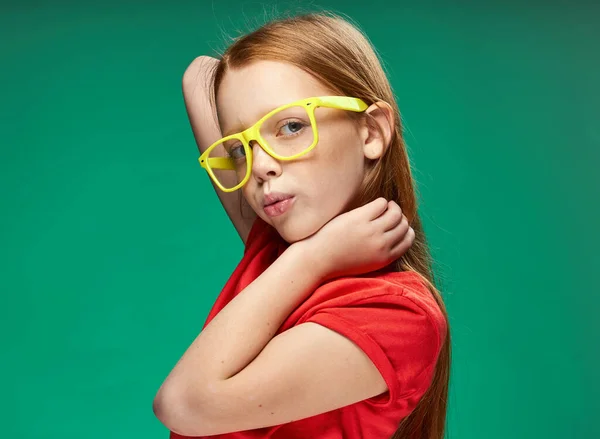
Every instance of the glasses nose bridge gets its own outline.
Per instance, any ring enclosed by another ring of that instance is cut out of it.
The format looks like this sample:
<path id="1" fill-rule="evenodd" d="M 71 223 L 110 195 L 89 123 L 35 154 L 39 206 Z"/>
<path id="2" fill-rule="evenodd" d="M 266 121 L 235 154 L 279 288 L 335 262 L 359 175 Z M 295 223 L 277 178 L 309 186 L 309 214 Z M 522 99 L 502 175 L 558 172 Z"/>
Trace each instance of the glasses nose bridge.
<path id="1" fill-rule="evenodd" d="M 243 131 L 241 134 L 243 138 L 249 147 L 251 153 L 253 153 L 253 141 L 259 146 L 263 153 L 269 156 L 271 155 L 267 151 L 263 145 L 263 141 L 259 139 L 260 135 L 259 134 L 259 125 L 254 125 Z"/>
<path id="2" fill-rule="evenodd" d="M 251 172 L 261 174 L 278 169 L 281 165 L 278 159 L 272 156 L 263 145 L 261 140 L 259 140 L 258 131 L 253 137 L 248 129 L 248 133 L 244 133 L 244 139 L 248 142 L 250 153 L 252 156 L 252 168 Z M 254 144 L 258 146 L 259 151 L 255 153 Z"/>
<path id="3" fill-rule="evenodd" d="M 242 137 L 246 143 L 249 147 L 250 151 L 253 149 L 252 144 L 253 141 L 257 143 L 262 149 L 262 146 L 258 140 L 258 133 L 254 126 L 252 126 L 240 133 Z"/>
<path id="4" fill-rule="evenodd" d="M 249 145 L 251 141 L 258 141 L 259 133 L 259 128 L 258 124 L 254 124 L 256 125 L 251 126 L 245 130 L 241 133 L 242 136 Z"/>

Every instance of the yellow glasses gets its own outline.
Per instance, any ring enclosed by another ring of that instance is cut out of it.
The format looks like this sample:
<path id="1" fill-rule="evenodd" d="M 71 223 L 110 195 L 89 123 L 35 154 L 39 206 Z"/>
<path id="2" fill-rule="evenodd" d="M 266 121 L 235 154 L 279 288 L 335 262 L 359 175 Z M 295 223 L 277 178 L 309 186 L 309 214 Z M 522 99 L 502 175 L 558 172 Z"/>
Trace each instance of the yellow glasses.
<path id="1" fill-rule="evenodd" d="M 208 173 L 211 178 L 222 191 L 232 192 L 242 187 L 250 178 L 252 166 L 252 150 L 249 142 L 256 141 L 264 151 L 277 160 L 287 161 L 295 159 L 311 151 L 318 142 L 318 132 L 315 116 L 315 108 L 324 107 L 359 112 L 365 111 L 369 106 L 359 98 L 340 96 L 323 96 L 302 99 L 279 107 L 271 111 L 249 128 L 241 132 L 224 137 L 211 145 L 198 159 L 200 164 Z M 236 178 L 223 178 L 221 182 L 213 170 L 225 173 L 229 173 Z M 232 186 L 228 181 L 239 182 Z"/>

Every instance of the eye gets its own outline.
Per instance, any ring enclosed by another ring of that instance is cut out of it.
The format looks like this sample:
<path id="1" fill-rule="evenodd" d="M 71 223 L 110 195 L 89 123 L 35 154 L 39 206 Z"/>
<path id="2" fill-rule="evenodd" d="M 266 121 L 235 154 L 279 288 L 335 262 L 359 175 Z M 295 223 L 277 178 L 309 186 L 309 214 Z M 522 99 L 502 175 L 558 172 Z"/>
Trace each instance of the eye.
<path id="1" fill-rule="evenodd" d="M 228 152 L 229 156 L 235 160 L 245 158 L 245 150 L 242 144 L 238 144 L 229 148 Z"/>
<path id="2" fill-rule="evenodd" d="M 279 131 L 287 127 L 290 131 L 287 133 L 282 134 L 288 136 L 293 136 L 298 134 L 303 128 L 307 126 L 308 125 L 304 123 L 301 121 L 295 120 L 291 120 L 284 123 L 281 127 Z"/>

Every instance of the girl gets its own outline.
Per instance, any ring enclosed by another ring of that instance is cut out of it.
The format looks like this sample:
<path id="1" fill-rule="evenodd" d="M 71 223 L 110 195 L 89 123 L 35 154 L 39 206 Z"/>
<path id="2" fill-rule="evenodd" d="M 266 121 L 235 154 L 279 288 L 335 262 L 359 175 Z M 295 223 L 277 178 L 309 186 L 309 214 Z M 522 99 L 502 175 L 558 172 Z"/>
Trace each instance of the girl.
<path id="1" fill-rule="evenodd" d="M 200 164 L 208 173 L 226 211 L 245 244 L 244 256 L 216 301 L 200 333 L 158 390 L 153 406 L 155 414 L 171 432 L 171 439 L 192 436 L 225 438 L 322 439 L 443 438 L 450 360 L 450 337 L 445 306 L 434 285 L 427 246 L 417 211 L 416 199 L 398 111 L 389 82 L 370 43 L 354 24 L 330 12 L 278 19 L 235 41 L 218 60 L 207 57 L 197 58 L 184 73 L 183 88 L 187 110 L 201 154 Z M 251 215 L 243 215 L 240 202 L 251 209 Z"/>

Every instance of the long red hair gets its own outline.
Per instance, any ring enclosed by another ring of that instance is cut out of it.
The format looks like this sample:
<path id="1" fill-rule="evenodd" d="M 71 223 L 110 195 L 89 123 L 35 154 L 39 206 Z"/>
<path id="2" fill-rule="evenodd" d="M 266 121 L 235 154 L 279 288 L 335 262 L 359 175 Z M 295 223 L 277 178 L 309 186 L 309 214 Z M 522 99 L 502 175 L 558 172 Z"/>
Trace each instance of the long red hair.
<path id="1" fill-rule="evenodd" d="M 335 13 L 325 11 L 271 20 L 251 33 L 236 38 L 220 57 L 220 62 L 213 73 L 214 90 L 211 97 L 214 107 L 216 94 L 223 77 L 228 69 L 240 68 L 258 60 L 271 60 L 288 63 L 308 72 L 317 78 L 335 94 L 360 98 L 370 105 L 380 100 L 390 104 L 394 111 L 394 129 L 391 141 L 383 156 L 368 167 L 362 187 L 354 201 L 353 206 L 361 206 L 380 197 L 396 201 L 409 220 L 415 232 L 415 240 L 410 249 L 392 265 L 396 271 L 412 271 L 418 273 L 428 287 L 445 317 L 448 329 L 439 355 L 430 387 L 410 414 L 401 421 L 392 439 L 443 439 L 445 430 L 451 355 L 451 343 L 447 312 L 441 295 L 436 287 L 430 254 L 420 218 L 417 211 L 417 198 L 404 139 L 400 114 L 391 86 L 373 47 L 357 25 Z M 349 113 L 352 117 L 364 117 L 365 113 Z"/>

